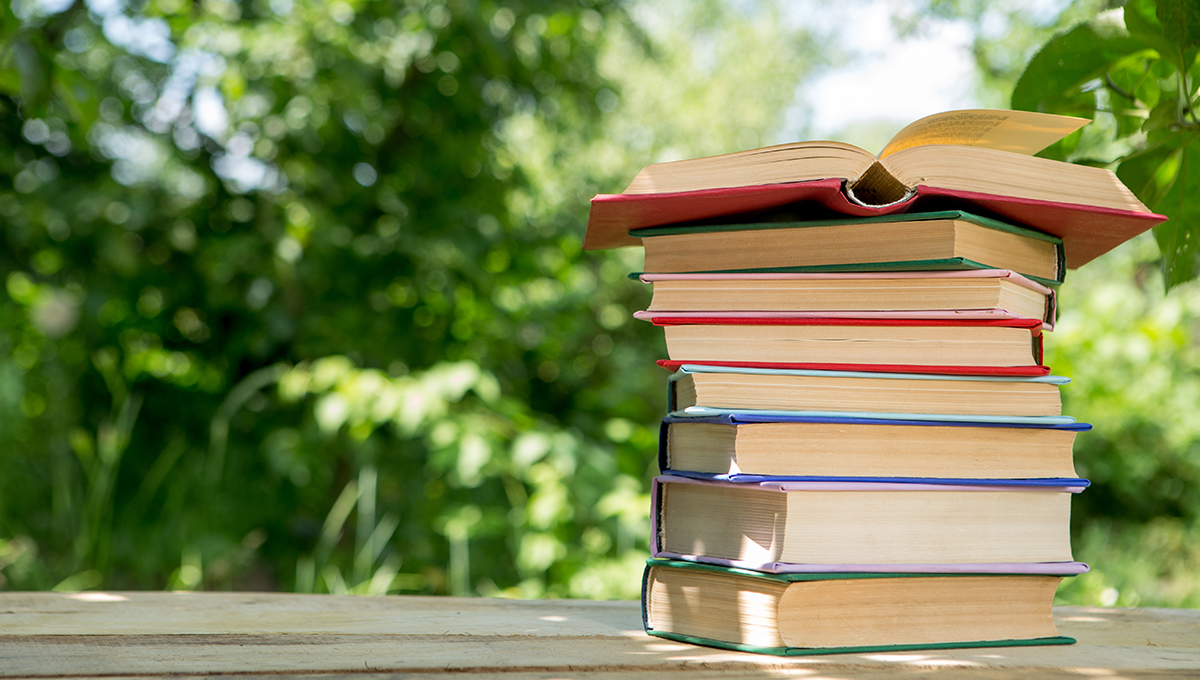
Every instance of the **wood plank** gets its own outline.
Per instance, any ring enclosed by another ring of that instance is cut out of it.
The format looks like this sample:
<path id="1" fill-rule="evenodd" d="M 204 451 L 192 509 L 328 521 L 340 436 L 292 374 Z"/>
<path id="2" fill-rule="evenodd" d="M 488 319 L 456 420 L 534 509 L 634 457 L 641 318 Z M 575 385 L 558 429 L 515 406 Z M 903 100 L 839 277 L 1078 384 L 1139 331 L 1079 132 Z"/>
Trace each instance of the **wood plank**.
<path id="1" fill-rule="evenodd" d="M 1147 677 L 1200 677 L 1200 610 L 1055 608 L 1060 632 L 1080 639 L 1077 646 L 1010 648 L 784 658 L 729 652 L 666 641 L 643 634 L 637 602 L 525 601 L 466 598 L 396 597 L 377 598 L 233 593 L 118 593 L 106 594 L 0 593 L 0 678 L 195 676 L 242 675 L 339 678 L 425 677 L 449 672 L 510 678 L 587 677 L 725 677 L 776 676 L 862 678 L 913 678 L 937 669 L 939 677 L 1012 678 Z"/>
<path id="2" fill-rule="evenodd" d="M 781 667 L 765 669 L 717 669 L 698 664 L 668 669 L 646 667 L 629 671 L 597 671 L 574 669 L 555 671 L 479 671 L 456 674 L 474 679 L 487 678 L 506 680 L 560 680 L 570 678 L 585 678 L 589 680 L 724 680 L 758 678 L 802 678 L 806 680 L 1096 680 L 1172 680 L 1197 677 L 1195 673 L 1186 671 L 1139 671 L 1116 674 L 1091 671 L 1064 671 L 1033 669 L 918 667 L 894 667 L 890 669 L 874 669 L 851 666 L 831 667 L 816 669 L 801 667 Z M 248 674 L 244 673 L 197 675 L 170 675 L 170 680 L 249 680 L 405 680 L 446 678 L 450 672 L 419 671 L 413 672 Z M 89 680 L 144 680 L 148 677 L 168 677 L 163 676 L 131 675 L 127 676 L 61 676 Z M 45 680 L 47 676 L 30 676 L 28 680 Z M 25 680 L 23 675 L 14 680 Z"/>
<path id="3" fill-rule="evenodd" d="M 255 634 L 368 634 L 423 635 L 443 633 L 458 635 L 535 635 L 544 636 L 613 634 L 620 629 L 630 635 L 643 635 L 637 603 L 570 600 L 546 601 L 408 596 L 400 597 L 367 597 L 265 593 L 213 593 L 161 592 L 111 593 L 86 592 L 74 594 L 34 593 L 0 593 L 0 634 L 43 635 L 138 635 Z"/>

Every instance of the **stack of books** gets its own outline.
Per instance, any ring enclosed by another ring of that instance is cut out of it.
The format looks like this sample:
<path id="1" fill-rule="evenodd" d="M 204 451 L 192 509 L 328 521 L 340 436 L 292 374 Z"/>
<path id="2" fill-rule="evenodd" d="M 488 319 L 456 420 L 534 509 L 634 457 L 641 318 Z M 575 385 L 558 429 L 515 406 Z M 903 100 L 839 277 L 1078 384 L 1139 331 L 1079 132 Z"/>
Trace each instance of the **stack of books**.
<path id="1" fill-rule="evenodd" d="M 903 130 L 878 158 L 843 144 L 817 142 L 648 166 L 623 194 L 594 198 L 585 248 L 641 243 L 646 252 L 642 280 L 654 286 L 651 305 L 634 316 L 663 327 L 668 357 L 658 363 L 671 371 L 653 498 L 654 533 L 643 585 L 643 623 L 652 636 L 775 654 L 1071 643 L 1056 630 L 1050 611 L 1058 581 L 1088 568 L 1072 558 L 1069 533 L 1070 497 L 1088 486 L 1073 470 L 1072 447 L 1077 433 L 1091 427 L 1062 414 L 1059 387 L 1067 381 L 1042 364 L 1042 338 L 1056 321 L 1055 287 L 1066 273 L 1165 218 L 1149 212 L 1109 171 L 1035 158 L 1032 154 L 1087 121 L 1008 111 L 966 111 L 931 116 Z"/>

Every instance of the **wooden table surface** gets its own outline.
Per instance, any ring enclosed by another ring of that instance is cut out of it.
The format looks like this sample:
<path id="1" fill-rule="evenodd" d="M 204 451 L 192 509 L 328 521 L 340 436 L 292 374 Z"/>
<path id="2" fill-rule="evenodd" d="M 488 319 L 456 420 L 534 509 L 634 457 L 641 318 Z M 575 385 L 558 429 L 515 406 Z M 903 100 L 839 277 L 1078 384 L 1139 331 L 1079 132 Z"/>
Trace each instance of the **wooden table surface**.
<path id="1" fill-rule="evenodd" d="M 643 634 L 637 602 L 543 601 L 422 597 L 363 597 L 246 593 L 0 593 L 0 677 L 142 678 L 251 675 L 282 678 L 366 678 L 439 676 L 525 678 L 712 677 L 895 678 L 1090 678 L 1094 679 L 1200 677 L 1200 610 L 1055 608 L 1060 633 L 1079 639 L 1077 645 L 785 658 L 731 652 L 670 642 Z"/>

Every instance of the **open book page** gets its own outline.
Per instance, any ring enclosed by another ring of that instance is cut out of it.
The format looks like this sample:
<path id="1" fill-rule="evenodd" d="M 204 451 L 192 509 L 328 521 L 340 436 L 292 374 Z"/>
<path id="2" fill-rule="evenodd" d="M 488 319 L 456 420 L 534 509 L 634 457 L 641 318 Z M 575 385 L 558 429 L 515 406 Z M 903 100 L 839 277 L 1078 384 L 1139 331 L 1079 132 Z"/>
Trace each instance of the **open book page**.
<path id="1" fill-rule="evenodd" d="M 1090 122 L 1088 119 L 1023 111 L 976 109 L 945 112 L 923 118 L 907 126 L 892 139 L 879 155 L 881 159 L 906 148 L 925 145 L 955 145 L 978 146 L 1029 155 L 1033 155 Z"/>
<path id="2" fill-rule="evenodd" d="M 858 177 L 874 160 L 871 153 L 852 145 L 839 142 L 817 141 L 813 142 L 796 142 L 708 157 L 652 164 L 640 171 L 623 193 L 628 194 L 648 194 L 736 187 L 831 178 L 850 179 Z"/>

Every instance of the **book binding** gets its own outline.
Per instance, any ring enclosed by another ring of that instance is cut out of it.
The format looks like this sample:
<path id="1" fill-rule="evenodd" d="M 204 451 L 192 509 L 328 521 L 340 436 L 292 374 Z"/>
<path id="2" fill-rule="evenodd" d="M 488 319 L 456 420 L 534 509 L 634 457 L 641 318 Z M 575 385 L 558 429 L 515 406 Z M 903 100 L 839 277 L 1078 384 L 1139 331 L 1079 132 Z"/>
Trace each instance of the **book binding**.
<path id="1" fill-rule="evenodd" d="M 1014 365 L 984 366 L 968 364 L 947 366 L 922 364 L 855 364 L 868 371 L 873 366 L 883 366 L 888 368 L 907 367 L 908 373 L 944 373 L 946 368 L 958 368 L 962 374 L 979 374 L 1038 375 L 1043 368 L 1044 344 L 1041 319 L 1013 318 L 985 320 L 949 319 L 858 318 L 832 318 L 824 317 L 802 318 L 773 317 L 765 318 L 749 318 L 702 316 L 687 316 L 683 317 L 655 314 L 649 320 L 659 327 L 692 325 L 749 326 L 927 327 L 985 327 L 1026 329 L 1030 332 L 1031 352 L 1031 363 Z M 782 362 L 773 362 L 678 359 L 672 359 L 687 364 L 734 365 L 738 364 L 783 366 Z M 849 365 L 823 362 L 803 362 L 804 365 L 827 367 Z M 1018 369 L 1005 371 L 1000 369 Z"/>
<path id="2" fill-rule="evenodd" d="M 857 572 L 833 573 L 765 573 L 733 567 L 689 562 L 666 558 L 653 558 L 647 561 L 642 578 L 640 593 L 642 624 L 646 633 L 652 636 L 675 641 L 737 651 L 782 656 L 802 656 L 836 654 L 894 652 L 951 649 L 1075 644 L 1076 640 L 1066 636 L 996 639 L 968 641 L 825 647 L 790 647 L 786 646 L 768 647 L 738 643 L 656 629 L 649 605 L 651 568 L 664 567 L 735 574 L 763 580 L 790 582 L 796 581 L 888 578 L 930 576 L 1013 575 L 1025 575 L 1025 572 L 977 572 L 956 574 L 938 573 L 888 572 L 871 573 Z M 1068 576 L 1073 574 L 1039 574 L 1034 575 L 1059 575 Z"/>
<path id="3" fill-rule="evenodd" d="M 773 561 L 755 562 L 705 555 L 680 553 L 667 550 L 663 547 L 663 487 L 668 484 L 689 484 L 732 487 L 760 487 L 780 493 L 801 492 L 808 490 L 831 491 L 902 491 L 951 490 L 983 492 L 1037 490 L 1042 493 L 1079 493 L 1088 485 L 1088 481 L 1081 479 L 1064 480 L 1064 484 L 1053 486 L 1042 485 L 1030 480 L 1003 480 L 1003 484 L 980 484 L 976 479 L 967 484 L 931 484 L 907 481 L 897 478 L 889 482 L 864 482 L 820 481 L 792 482 L 775 480 L 749 482 L 706 480 L 672 474 L 656 476 L 651 487 L 651 558 L 673 559 L 774 574 L 826 573 L 997 574 L 1077 575 L 1089 571 L 1087 564 L 1075 561 L 1032 562 L 876 563 L 812 563 Z"/>
<path id="4" fill-rule="evenodd" d="M 593 197 L 583 247 L 588 250 L 637 245 L 639 240 L 627 233 L 635 229 L 704 220 L 789 206 L 817 213 L 863 217 L 929 211 L 950 208 L 968 208 L 1060 237 L 1064 240 L 1066 268 L 1075 269 L 1167 219 L 1164 215 L 1052 201 L 1044 201 L 918 185 L 909 199 L 883 207 L 871 207 L 852 202 L 845 196 L 843 179 L 831 179 L 653 194 L 603 194 Z"/>
<path id="5" fill-rule="evenodd" d="M 641 273 L 636 276 L 641 282 L 653 285 L 657 282 L 688 281 L 722 282 L 727 281 L 863 281 L 880 282 L 919 279 L 997 279 L 1008 282 L 1045 296 L 1046 304 L 1040 319 L 1044 331 L 1052 331 L 1057 319 L 1057 295 L 1054 289 L 1011 270 L 985 269 L 930 271 L 787 273 L 763 273 L 751 272 L 721 273 L 675 273 L 665 274 Z M 651 321 L 657 316 L 681 318 L 737 318 L 758 319 L 771 318 L 894 319 L 915 320 L 919 319 L 985 321 L 1005 319 L 1025 319 L 1030 318 L 999 307 L 980 307 L 976 308 L 884 310 L 748 310 L 702 311 L 684 309 L 636 311 L 633 315 L 638 320 Z"/>

